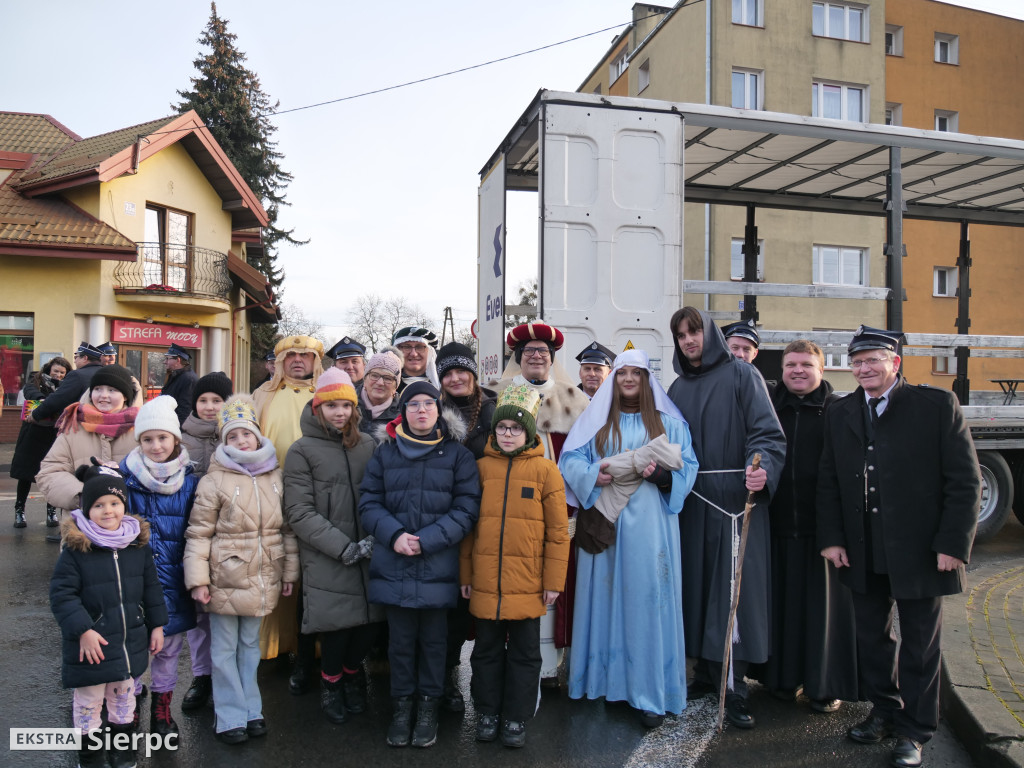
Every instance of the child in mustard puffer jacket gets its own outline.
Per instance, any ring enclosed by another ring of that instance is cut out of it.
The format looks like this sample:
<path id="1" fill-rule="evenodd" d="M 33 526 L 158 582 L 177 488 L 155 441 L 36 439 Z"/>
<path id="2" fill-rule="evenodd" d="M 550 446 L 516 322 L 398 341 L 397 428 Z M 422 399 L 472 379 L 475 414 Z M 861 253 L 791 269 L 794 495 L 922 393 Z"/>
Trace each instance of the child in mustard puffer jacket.
<path id="1" fill-rule="evenodd" d="M 479 524 L 461 544 L 460 575 L 463 597 L 470 599 L 469 610 L 476 619 L 476 639 L 472 655 L 472 693 L 478 714 L 476 739 L 489 742 L 498 737 L 499 718 L 501 742 L 511 748 L 525 745 L 525 723 L 537 709 L 541 668 L 540 618 L 565 588 L 570 541 L 563 480 L 555 464 L 544 457 L 544 448 L 536 436 L 536 416 L 540 403 L 539 394 L 529 387 L 512 385 L 502 392 L 492 419 L 492 437 L 478 463 L 482 491 Z"/>

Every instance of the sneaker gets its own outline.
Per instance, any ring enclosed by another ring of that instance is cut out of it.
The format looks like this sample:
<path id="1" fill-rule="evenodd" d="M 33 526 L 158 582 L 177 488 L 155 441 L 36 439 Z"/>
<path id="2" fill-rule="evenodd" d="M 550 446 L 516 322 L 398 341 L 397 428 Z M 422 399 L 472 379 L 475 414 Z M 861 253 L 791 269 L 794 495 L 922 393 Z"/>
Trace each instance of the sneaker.
<path id="1" fill-rule="evenodd" d="M 498 737 L 499 719 L 497 715 L 488 715 L 484 714 L 479 716 L 476 727 L 475 737 L 477 741 L 486 742 L 494 741 Z"/>
<path id="2" fill-rule="evenodd" d="M 830 699 L 826 700 L 810 700 L 810 707 L 814 712 L 823 713 L 833 713 L 839 710 L 841 706 L 841 701 L 838 699 Z"/>
<path id="3" fill-rule="evenodd" d="M 438 715 L 439 699 L 426 696 L 419 696 L 417 704 L 416 720 L 411 739 L 411 745 L 420 748 L 429 747 L 436 743 L 438 728 Z"/>
<path id="4" fill-rule="evenodd" d="M 172 733 L 178 733 L 178 727 L 171 714 L 171 703 L 173 691 L 152 692 L 151 697 L 150 732 L 166 735 Z"/>
<path id="5" fill-rule="evenodd" d="M 246 742 L 249 737 L 247 729 L 242 727 L 220 732 L 216 732 L 215 736 L 220 741 L 227 744 L 234 745 Z"/>
<path id="6" fill-rule="evenodd" d="M 59 518 L 57 509 L 51 505 L 47 504 L 46 523 L 46 527 L 51 528 L 59 527 Z"/>
<path id="7" fill-rule="evenodd" d="M 258 718 L 248 721 L 245 729 L 248 737 L 252 738 L 265 736 L 268 732 L 268 727 L 264 718 Z"/>
<path id="8" fill-rule="evenodd" d="M 513 721 L 507 720 L 503 722 L 501 730 L 501 742 L 505 747 L 518 748 L 525 746 L 526 735 L 525 734 L 525 723 L 518 721 Z"/>

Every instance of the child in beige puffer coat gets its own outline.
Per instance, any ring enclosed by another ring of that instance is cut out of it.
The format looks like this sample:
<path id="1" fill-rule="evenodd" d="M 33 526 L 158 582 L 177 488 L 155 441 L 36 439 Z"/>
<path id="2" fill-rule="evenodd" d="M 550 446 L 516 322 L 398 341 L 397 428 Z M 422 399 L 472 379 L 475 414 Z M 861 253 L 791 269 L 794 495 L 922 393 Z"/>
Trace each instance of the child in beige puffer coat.
<path id="1" fill-rule="evenodd" d="M 261 434 L 251 397 L 235 395 L 223 406 L 218 421 L 222 443 L 215 452 L 206 475 L 200 481 L 187 533 L 184 564 L 186 585 L 211 614 L 212 677 L 217 737 L 226 743 L 237 744 L 267 733 L 256 675 L 260 657 L 259 634 L 261 619 L 275 608 L 280 594 L 289 595 L 299 573 L 297 541 L 283 520 L 281 500 L 282 481 L 273 444 Z"/>

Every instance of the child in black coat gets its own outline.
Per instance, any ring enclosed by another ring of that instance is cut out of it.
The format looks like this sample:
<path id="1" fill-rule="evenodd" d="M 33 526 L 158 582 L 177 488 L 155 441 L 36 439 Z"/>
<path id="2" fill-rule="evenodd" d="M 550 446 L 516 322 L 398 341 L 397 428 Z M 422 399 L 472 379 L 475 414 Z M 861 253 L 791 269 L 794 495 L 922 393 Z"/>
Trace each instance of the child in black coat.
<path id="1" fill-rule="evenodd" d="M 168 618 L 150 547 L 148 523 L 127 514 L 128 496 L 124 480 L 117 471 L 106 466 L 80 467 L 76 475 L 84 481 L 81 510 L 74 510 L 62 525 L 63 546 L 51 580 L 50 595 L 51 607 L 62 633 L 62 683 L 65 688 L 74 688 L 73 723 L 83 734 L 80 766 L 104 765 L 103 741 L 87 736 L 101 727 L 101 708 L 105 698 L 111 734 L 132 734 L 135 703 L 133 679 L 146 671 L 149 652 L 156 653 L 163 647 L 163 627 Z M 115 748 L 110 757 L 110 766 L 134 766 L 134 750 Z"/>

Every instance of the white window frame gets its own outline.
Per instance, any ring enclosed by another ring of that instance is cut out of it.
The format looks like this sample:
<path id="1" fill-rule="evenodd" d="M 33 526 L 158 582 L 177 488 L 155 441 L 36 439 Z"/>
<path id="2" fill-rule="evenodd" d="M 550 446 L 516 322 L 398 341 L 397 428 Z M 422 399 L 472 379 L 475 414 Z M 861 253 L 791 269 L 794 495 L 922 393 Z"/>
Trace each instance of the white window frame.
<path id="1" fill-rule="evenodd" d="M 956 267 L 943 267 L 935 266 L 933 272 L 933 297 L 956 297 L 958 289 L 958 271 Z"/>
<path id="2" fill-rule="evenodd" d="M 825 361 L 824 370 L 851 370 L 849 359 L 849 355 L 845 353 L 830 352 L 826 350 L 824 352 Z M 850 331 L 851 335 L 855 331 Z"/>
<path id="3" fill-rule="evenodd" d="M 844 83 L 820 80 L 814 80 L 812 84 L 812 107 L 811 114 L 815 117 L 827 117 L 823 114 L 826 89 L 835 88 L 840 89 L 841 107 L 841 115 L 837 118 L 828 118 L 858 122 L 869 122 L 868 107 L 869 107 L 868 90 L 867 85 Z M 849 113 L 849 100 L 853 91 L 858 91 L 860 100 L 860 118 L 850 118 Z"/>
<path id="4" fill-rule="evenodd" d="M 743 77 L 743 105 L 738 108 L 760 110 L 764 109 L 764 71 L 740 68 L 733 68 L 731 83 L 731 105 L 736 108 L 735 78 L 738 74 Z M 753 106 L 749 105 L 753 97 Z"/>
<path id="5" fill-rule="evenodd" d="M 732 238 L 730 244 L 730 280 L 742 283 L 744 274 L 744 256 L 742 252 L 742 247 L 745 241 L 744 238 Z M 765 251 L 763 239 L 758 239 L 757 243 L 758 247 L 757 266 L 757 281 L 764 281 L 764 259 Z M 734 269 L 738 259 L 739 270 Z"/>
<path id="6" fill-rule="evenodd" d="M 934 130 L 942 132 L 959 132 L 958 123 L 958 113 L 954 111 L 940 110 L 936 109 L 935 114 Z"/>
<path id="7" fill-rule="evenodd" d="M 940 63 L 956 65 L 959 63 L 959 36 L 957 35 L 935 32 L 934 57 L 935 62 Z"/>
<path id="8" fill-rule="evenodd" d="M 812 2 L 812 33 L 816 36 L 865 43 L 869 42 L 869 7 L 861 4 L 842 2 Z M 833 21 L 832 16 L 834 11 L 840 11 L 842 15 L 841 29 L 833 29 Z M 851 34 L 851 28 L 857 26 L 850 21 L 855 12 L 859 14 L 860 18 L 859 29 L 855 35 Z"/>
<path id="9" fill-rule="evenodd" d="M 903 27 L 901 26 L 887 24 L 885 28 L 885 51 L 886 55 L 899 56 L 904 56 L 903 37 Z"/>
<path id="10" fill-rule="evenodd" d="M 885 108 L 885 124 L 887 125 L 902 126 L 902 104 L 896 103 L 886 103 Z"/>
<path id="11" fill-rule="evenodd" d="M 812 282 L 816 285 L 857 286 L 868 286 L 868 279 L 869 249 L 864 247 L 848 246 L 833 244 L 813 244 L 812 249 Z M 838 281 L 826 280 L 823 274 L 823 265 L 822 260 L 826 250 L 837 250 L 838 262 L 837 266 L 838 274 Z M 846 273 L 847 259 L 856 258 L 860 259 L 859 272 L 859 278 L 857 282 L 848 282 L 843 279 Z"/>
<path id="12" fill-rule="evenodd" d="M 628 67 L 628 52 L 624 49 L 611 61 L 609 69 L 610 85 L 617 81 L 617 79 L 627 71 Z"/>
<path id="13" fill-rule="evenodd" d="M 764 4 L 763 0 L 732 0 L 732 23 L 763 28 L 764 26 Z M 751 10 L 753 10 L 753 18 L 751 18 Z"/>
<path id="14" fill-rule="evenodd" d="M 638 68 L 638 93 L 643 92 L 650 84 L 650 59 L 648 58 L 641 63 Z"/>
<path id="15" fill-rule="evenodd" d="M 957 360 L 955 356 L 945 357 L 947 356 L 936 356 L 932 358 L 932 373 L 939 375 L 957 375 Z"/>

